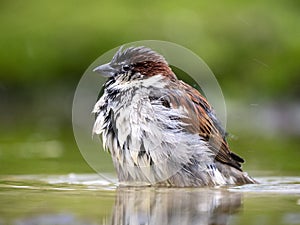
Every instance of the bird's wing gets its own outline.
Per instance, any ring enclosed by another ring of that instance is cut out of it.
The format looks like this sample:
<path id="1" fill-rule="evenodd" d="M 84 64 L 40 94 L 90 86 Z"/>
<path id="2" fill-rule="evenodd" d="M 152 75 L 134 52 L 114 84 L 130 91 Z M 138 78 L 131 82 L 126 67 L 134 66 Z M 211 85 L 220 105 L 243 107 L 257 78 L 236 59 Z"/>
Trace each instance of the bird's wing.
<path id="1" fill-rule="evenodd" d="M 234 167 L 239 170 L 241 170 L 241 165 L 244 161 L 241 157 L 231 151 L 230 151 L 229 147 L 225 138 L 225 132 L 215 114 L 212 108 L 207 101 L 197 90 L 183 82 L 177 80 L 169 100 L 173 107 L 178 107 L 182 106 L 188 114 L 188 117 L 183 119 L 185 124 L 187 124 L 186 130 L 192 133 L 198 133 L 202 138 L 208 142 L 210 149 L 214 152 L 216 160 Z"/>

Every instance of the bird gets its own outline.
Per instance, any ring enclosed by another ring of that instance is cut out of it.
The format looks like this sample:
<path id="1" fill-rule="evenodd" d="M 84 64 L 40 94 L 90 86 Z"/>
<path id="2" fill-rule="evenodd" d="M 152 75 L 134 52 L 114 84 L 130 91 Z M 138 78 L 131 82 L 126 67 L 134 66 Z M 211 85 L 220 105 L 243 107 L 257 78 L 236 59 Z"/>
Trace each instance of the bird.
<path id="1" fill-rule="evenodd" d="M 241 166 L 244 161 L 240 156 L 230 150 L 227 140 L 227 134 L 213 108 L 199 91 L 178 78 L 163 55 L 148 47 L 142 46 L 133 46 L 125 48 L 122 45 L 109 62 L 96 67 L 92 70 L 107 78 L 101 89 L 103 93 L 96 101 L 92 112 L 95 116 L 95 121 L 93 127 L 93 134 L 101 137 L 104 150 L 110 154 L 120 185 L 136 186 L 141 185 L 176 187 L 192 187 L 215 186 L 252 184 L 257 182 L 242 170 Z"/>

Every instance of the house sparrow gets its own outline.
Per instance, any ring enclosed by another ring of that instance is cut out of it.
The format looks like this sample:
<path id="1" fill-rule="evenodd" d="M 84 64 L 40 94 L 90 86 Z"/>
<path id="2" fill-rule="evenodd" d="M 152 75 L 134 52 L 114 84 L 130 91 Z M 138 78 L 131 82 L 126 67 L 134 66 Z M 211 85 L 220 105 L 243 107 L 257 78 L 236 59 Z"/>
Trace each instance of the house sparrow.
<path id="1" fill-rule="evenodd" d="M 257 182 L 241 170 L 242 158 L 230 150 L 226 140 L 226 134 L 209 103 L 197 90 L 177 78 L 164 57 L 151 49 L 143 47 L 130 47 L 124 50 L 120 48 L 109 63 L 96 67 L 93 71 L 99 72 L 108 79 L 104 86 L 104 92 L 95 105 L 93 111 L 96 117 L 93 129 L 93 134 L 102 136 L 104 149 L 109 151 L 120 182 L 132 185 L 140 184 L 151 185 L 162 185 L 178 187 L 224 185 L 255 183 Z"/>

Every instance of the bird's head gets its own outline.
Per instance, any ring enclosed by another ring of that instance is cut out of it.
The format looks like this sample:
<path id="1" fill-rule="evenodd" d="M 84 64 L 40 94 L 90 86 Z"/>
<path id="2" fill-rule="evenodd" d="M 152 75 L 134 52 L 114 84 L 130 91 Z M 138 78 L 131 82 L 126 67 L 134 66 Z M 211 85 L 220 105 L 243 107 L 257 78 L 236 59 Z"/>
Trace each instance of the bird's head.
<path id="1" fill-rule="evenodd" d="M 110 62 L 106 64 L 101 65 L 97 67 L 93 70 L 102 74 L 103 76 L 116 79 L 120 79 L 124 80 L 129 81 L 137 79 L 141 79 L 159 74 L 171 78 L 175 78 L 175 75 L 172 71 L 164 57 L 151 49 L 146 47 L 140 46 L 142 47 L 130 47 L 126 49 L 120 48 L 115 54 Z"/>

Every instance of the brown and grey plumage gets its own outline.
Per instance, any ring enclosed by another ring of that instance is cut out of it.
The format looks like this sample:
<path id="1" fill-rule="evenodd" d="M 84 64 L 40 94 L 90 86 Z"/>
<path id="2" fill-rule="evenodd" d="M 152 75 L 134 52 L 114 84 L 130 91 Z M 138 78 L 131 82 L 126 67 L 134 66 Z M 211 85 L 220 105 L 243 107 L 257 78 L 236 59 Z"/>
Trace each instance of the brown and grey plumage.
<path id="1" fill-rule="evenodd" d="M 96 104 L 93 111 L 96 116 L 93 132 L 102 136 L 103 145 L 110 153 L 120 181 L 131 185 L 140 184 L 180 186 L 189 186 L 222 185 L 254 183 L 256 181 L 242 171 L 241 166 L 244 160 L 236 154 L 231 151 L 225 138 L 225 132 L 211 107 L 205 98 L 195 89 L 177 78 L 162 55 L 146 47 L 131 47 L 124 50 L 120 49 L 109 63 L 99 66 L 93 70 L 109 78 L 104 87 L 104 93 Z"/>

